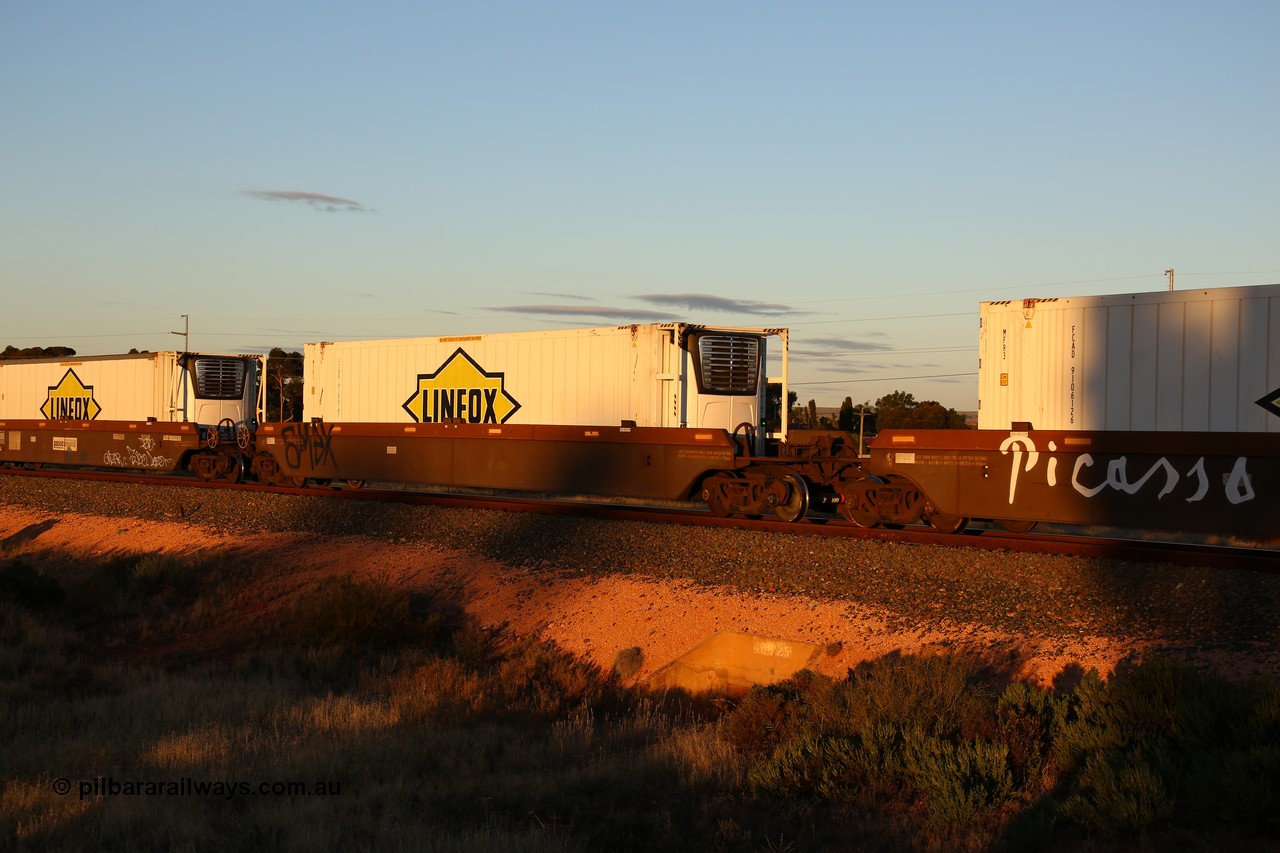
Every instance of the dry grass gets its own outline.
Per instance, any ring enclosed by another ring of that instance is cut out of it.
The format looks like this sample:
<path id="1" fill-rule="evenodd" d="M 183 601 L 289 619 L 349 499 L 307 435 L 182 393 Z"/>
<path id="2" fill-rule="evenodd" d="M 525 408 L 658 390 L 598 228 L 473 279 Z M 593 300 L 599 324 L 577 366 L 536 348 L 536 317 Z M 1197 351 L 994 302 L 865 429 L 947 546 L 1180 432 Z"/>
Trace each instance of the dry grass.
<path id="1" fill-rule="evenodd" d="M 1056 696 L 1008 681 L 978 660 L 950 657 L 886 658 L 836 681 L 806 674 L 729 706 L 635 693 L 609 675 L 543 642 L 482 629 L 428 594 L 340 578 L 312 587 L 236 559 L 207 562 L 160 555 L 119 555 L 104 562 L 24 548 L 0 560 L 0 775 L 0 830 L 5 848 L 373 850 L 844 850 L 853 838 L 876 850 L 1023 848 L 1096 835 L 1118 850 L 1174 836 L 1185 846 L 1248 845 L 1278 829 L 1264 805 L 1280 791 L 1280 692 L 1274 684 L 1226 685 L 1160 662 L 1125 672 L 1108 684 L 1086 679 L 1077 695 Z M 305 788 L 286 792 L 256 787 L 290 781 Z M 1170 808 L 1194 796 L 1196 809 Z M 1215 820 L 1215 802 L 1232 821 Z"/>

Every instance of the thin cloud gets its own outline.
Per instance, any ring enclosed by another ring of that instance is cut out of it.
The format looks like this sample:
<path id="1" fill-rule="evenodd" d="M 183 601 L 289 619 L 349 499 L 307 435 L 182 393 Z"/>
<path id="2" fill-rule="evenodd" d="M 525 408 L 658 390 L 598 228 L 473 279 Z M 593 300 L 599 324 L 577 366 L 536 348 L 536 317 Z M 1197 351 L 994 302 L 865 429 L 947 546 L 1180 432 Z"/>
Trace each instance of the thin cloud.
<path id="1" fill-rule="evenodd" d="M 631 308 L 598 306 L 534 305 L 518 305 L 492 308 L 487 310 L 507 313 L 564 318 L 591 318 L 612 321 L 653 322 L 672 322 L 678 320 L 677 316 L 667 313 Z"/>
<path id="2" fill-rule="evenodd" d="M 707 294 L 641 294 L 634 298 L 653 304 L 687 308 L 693 310 L 714 311 L 772 317 L 809 315 L 813 312 L 795 310 L 786 305 L 728 298 Z"/>
<path id="3" fill-rule="evenodd" d="M 589 297 L 580 295 L 549 292 L 541 292 L 535 291 L 530 293 L 532 295 L 560 299 L 574 300 L 588 302 L 593 300 Z"/>
<path id="4" fill-rule="evenodd" d="M 790 354 L 791 360 L 813 365 L 823 369 L 838 369 L 844 371 L 858 371 L 862 368 L 870 366 L 867 360 L 871 355 L 881 355 L 894 349 L 889 345 L 864 341 L 853 341 L 842 338 L 829 337 L 825 338 L 806 338 L 793 344 Z"/>
<path id="5" fill-rule="evenodd" d="M 803 339 L 803 350 L 807 352 L 820 352 L 827 355 L 840 355 L 888 351 L 893 348 L 886 344 L 875 343 L 863 341 L 852 341 L 844 338 L 828 337 L 813 338 L 807 337 Z M 884 337 L 883 333 L 872 332 L 867 334 L 871 337 Z"/>
<path id="6" fill-rule="evenodd" d="M 367 213 L 374 212 L 357 201 L 340 197 L 310 192 L 282 190 L 242 190 L 240 194 L 256 199 L 268 201 L 281 201 L 306 205 L 317 211 L 330 213 L 343 212 Z"/>

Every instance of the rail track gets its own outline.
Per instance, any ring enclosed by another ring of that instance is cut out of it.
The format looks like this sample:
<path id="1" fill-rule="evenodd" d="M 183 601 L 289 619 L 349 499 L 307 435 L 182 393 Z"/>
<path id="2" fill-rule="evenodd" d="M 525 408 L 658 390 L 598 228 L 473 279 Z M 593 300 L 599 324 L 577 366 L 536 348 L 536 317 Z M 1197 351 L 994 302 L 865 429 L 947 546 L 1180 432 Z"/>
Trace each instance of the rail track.
<path id="1" fill-rule="evenodd" d="M 696 506 L 657 506 L 595 498 L 587 499 L 546 498 L 472 494 L 378 486 L 374 484 L 345 484 L 291 488 L 201 480 L 196 477 L 153 476 L 102 471 L 77 471 L 43 468 L 2 470 L 0 474 L 17 477 L 99 481 L 151 486 L 209 489 L 235 489 L 340 500 L 378 501 L 669 524 L 739 529 L 791 535 L 859 539 L 995 551 L 1007 551 L 1242 570 L 1280 574 L 1280 550 L 1270 547 L 1175 541 L 1139 531 L 1108 531 L 1105 535 L 1062 528 L 1046 532 L 1012 533 L 996 527 L 972 527 L 961 533 L 943 534 L 920 525 L 897 528 L 862 528 L 835 516 L 817 516 L 802 524 L 741 517 L 719 518 Z"/>

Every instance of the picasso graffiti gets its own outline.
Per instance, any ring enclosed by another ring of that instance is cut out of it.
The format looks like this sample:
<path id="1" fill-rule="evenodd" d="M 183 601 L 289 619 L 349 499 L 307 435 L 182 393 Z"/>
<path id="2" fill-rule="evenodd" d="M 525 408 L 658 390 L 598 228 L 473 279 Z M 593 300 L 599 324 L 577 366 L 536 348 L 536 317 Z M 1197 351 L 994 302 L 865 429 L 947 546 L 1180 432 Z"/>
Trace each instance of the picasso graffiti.
<path id="1" fill-rule="evenodd" d="M 1205 456 L 1201 456 L 1189 467 L 1181 471 L 1163 455 L 1149 464 L 1141 463 L 1132 468 L 1127 455 L 1096 457 L 1091 452 L 1077 454 L 1067 483 L 1081 496 L 1089 499 L 1109 490 L 1135 496 L 1144 490 L 1155 491 L 1155 499 L 1160 500 L 1176 492 L 1188 504 L 1204 500 L 1215 482 L 1222 483 L 1223 496 L 1232 506 L 1251 501 L 1256 497 L 1249 474 L 1247 457 L 1237 457 L 1229 471 L 1212 472 L 1220 476 L 1211 476 Z M 1045 456 L 1045 481 L 1051 488 L 1059 485 L 1058 446 L 1054 440 L 1047 441 L 1047 452 L 1041 452 L 1028 434 L 1014 434 L 1004 439 L 999 448 L 1002 454 L 1012 456 L 1008 497 L 1010 506 L 1015 503 L 1020 477 L 1035 470 Z"/>

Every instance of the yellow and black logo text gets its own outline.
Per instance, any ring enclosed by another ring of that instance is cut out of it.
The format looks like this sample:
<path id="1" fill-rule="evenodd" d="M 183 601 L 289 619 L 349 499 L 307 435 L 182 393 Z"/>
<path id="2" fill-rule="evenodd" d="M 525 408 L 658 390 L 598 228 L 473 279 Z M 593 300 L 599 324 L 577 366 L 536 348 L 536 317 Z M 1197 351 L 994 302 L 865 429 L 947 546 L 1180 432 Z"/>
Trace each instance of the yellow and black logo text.
<path id="1" fill-rule="evenodd" d="M 101 412 L 101 407 L 95 400 L 92 386 L 86 386 L 72 369 L 68 369 L 57 385 L 49 387 L 48 397 L 40 409 L 44 417 L 51 420 L 95 420 Z"/>
<path id="2" fill-rule="evenodd" d="M 422 423 L 504 423 L 520 408 L 520 404 L 504 388 L 504 372 L 485 372 L 461 347 L 434 373 L 418 375 L 416 392 L 402 405 L 413 420 Z"/>

